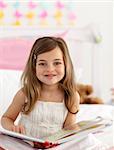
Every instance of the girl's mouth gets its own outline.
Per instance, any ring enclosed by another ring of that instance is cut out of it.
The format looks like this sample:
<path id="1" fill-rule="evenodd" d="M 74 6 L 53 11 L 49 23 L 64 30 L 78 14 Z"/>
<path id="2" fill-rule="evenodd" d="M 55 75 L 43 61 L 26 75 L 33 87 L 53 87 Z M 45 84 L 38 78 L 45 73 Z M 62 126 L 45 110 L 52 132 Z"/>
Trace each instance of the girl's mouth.
<path id="1" fill-rule="evenodd" d="M 55 74 L 46 74 L 45 77 L 50 78 L 52 78 L 56 76 Z"/>

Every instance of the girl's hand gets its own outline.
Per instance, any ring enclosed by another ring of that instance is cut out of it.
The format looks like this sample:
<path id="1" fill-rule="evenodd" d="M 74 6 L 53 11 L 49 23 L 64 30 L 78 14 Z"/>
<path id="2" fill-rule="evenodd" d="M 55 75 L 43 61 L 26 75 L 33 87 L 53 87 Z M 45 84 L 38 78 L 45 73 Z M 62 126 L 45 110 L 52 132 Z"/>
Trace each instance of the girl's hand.
<path id="1" fill-rule="evenodd" d="M 80 130 L 80 126 L 76 123 L 73 124 L 65 127 L 63 128 L 66 130 Z"/>
<path id="2" fill-rule="evenodd" d="M 22 125 L 14 125 L 11 127 L 11 131 L 23 134 L 26 134 L 25 129 L 26 128 Z"/>

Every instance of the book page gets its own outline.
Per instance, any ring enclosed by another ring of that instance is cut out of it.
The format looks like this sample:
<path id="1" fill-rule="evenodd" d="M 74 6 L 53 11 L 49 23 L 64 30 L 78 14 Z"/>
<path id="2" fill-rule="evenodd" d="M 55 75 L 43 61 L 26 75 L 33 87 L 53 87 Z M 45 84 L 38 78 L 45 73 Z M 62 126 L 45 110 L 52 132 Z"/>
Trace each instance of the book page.
<path id="1" fill-rule="evenodd" d="M 5 129 L 0 126 L 0 131 L 2 134 L 6 134 L 6 135 L 14 137 L 25 140 L 38 142 L 42 143 L 46 142 L 45 141 L 41 139 L 35 138 L 22 134 L 11 131 Z"/>
<path id="2" fill-rule="evenodd" d="M 58 145 L 58 143 L 54 142 L 56 143 L 52 143 L 52 142 L 41 139 L 30 137 L 26 135 L 22 134 L 7 130 L 1 127 L 0 128 L 0 133 L 1 133 L 8 136 L 14 137 L 20 139 L 21 139 L 25 142 L 31 145 L 32 147 L 37 148 L 41 148 L 41 149 L 54 147 Z"/>
<path id="3" fill-rule="evenodd" d="M 79 122 L 65 128 L 59 131 L 53 135 L 49 137 L 43 138 L 46 140 L 52 141 L 56 141 L 60 140 L 64 138 L 64 139 L 69 137 L 70 140 L 70 137 L 75 135 L 78 134 L 78 136 L 83 132 L 85 133 L 86 130 L 86 133 L 90 133 L 94 131 L 98 131 L 96 130 L 106 127 L 108 123 L 107 124 L 107 120 L 106 123 L 103 118 L 99 117 L 96 118 L 92 120 L 88 120 Z M 78 129 L 77 127 L 78 125 Z"/>

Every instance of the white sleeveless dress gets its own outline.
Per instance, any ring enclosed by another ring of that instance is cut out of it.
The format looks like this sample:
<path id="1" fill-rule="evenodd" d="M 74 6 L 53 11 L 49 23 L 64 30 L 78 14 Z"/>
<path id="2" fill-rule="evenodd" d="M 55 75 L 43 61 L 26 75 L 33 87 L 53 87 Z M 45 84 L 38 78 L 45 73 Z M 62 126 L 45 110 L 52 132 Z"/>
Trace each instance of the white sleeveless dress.
<path id="1" fill-rule="evenodd" d="M 20 120 L 19 119 L 19 124 L 21 124 L 25 126 L 26 131 L 26 135 L 38 138 L 41 138 L 52 135 L 53 134 L 62 128 L 68 112 L 66 107 L 65 106 L 64 102 L 59 103 L 55 102 L 49 102 L 41 101 L 37 101 L 34 107 L 34 108 L 28 115 L 22 114 Z"/>

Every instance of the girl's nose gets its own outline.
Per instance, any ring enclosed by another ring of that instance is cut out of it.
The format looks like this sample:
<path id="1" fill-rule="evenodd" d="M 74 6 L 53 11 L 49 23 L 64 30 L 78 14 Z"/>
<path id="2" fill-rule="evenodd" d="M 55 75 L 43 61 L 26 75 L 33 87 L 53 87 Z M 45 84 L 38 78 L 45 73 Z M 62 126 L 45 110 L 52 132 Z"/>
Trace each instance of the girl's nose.
<path id="1" fill-rule="evenodd" d="M 53 64 L 48 64 L 46 69 L 49 71 L 55 70 L 54 69 L 54 68 Z"/>

